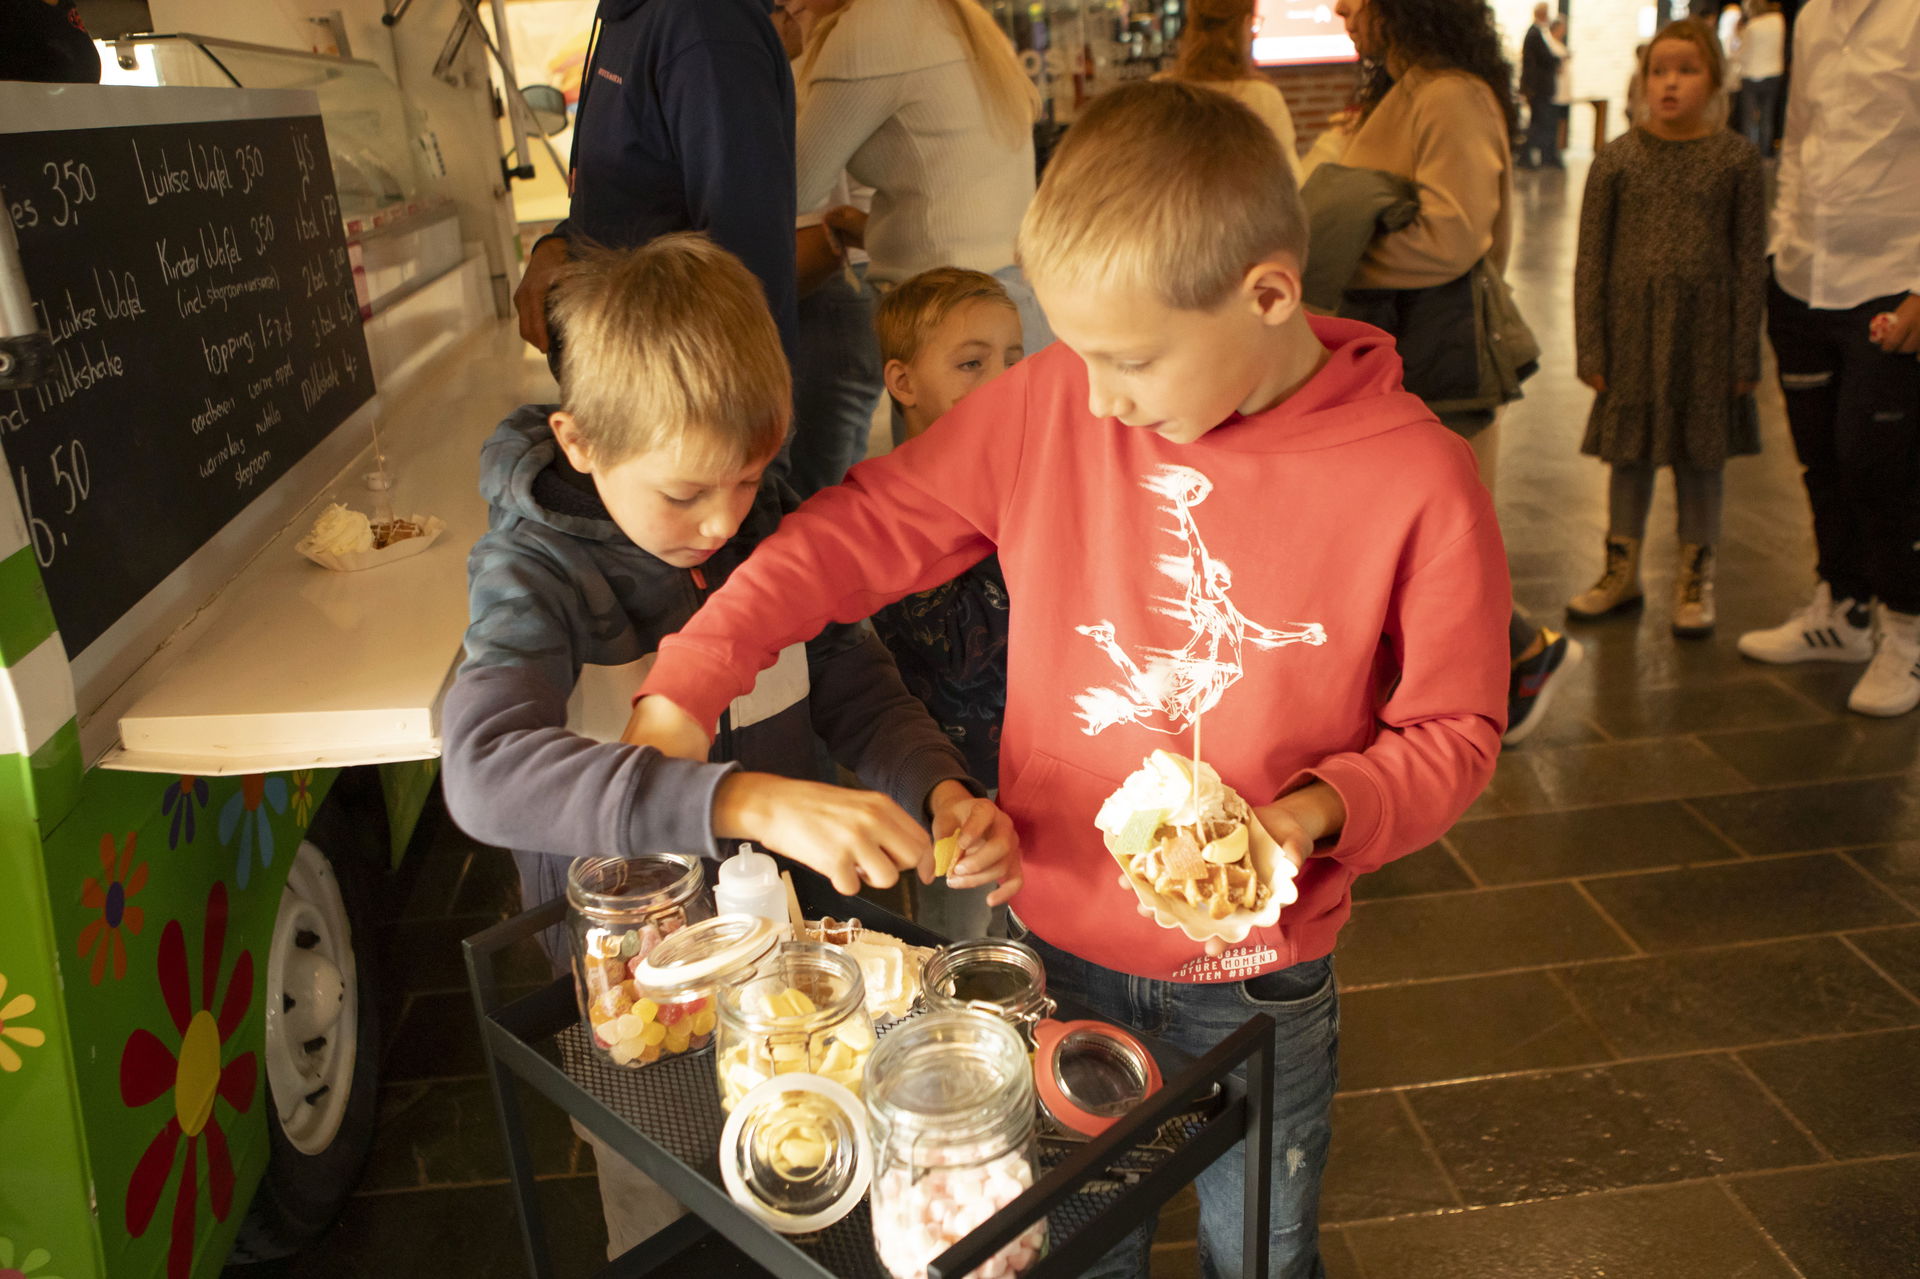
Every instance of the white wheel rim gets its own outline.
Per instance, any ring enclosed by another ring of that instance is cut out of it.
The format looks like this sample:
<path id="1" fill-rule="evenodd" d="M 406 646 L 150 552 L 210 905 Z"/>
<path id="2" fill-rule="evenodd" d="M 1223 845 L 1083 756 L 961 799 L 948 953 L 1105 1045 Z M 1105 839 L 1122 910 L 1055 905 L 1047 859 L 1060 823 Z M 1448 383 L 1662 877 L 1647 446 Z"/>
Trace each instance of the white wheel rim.
<path id="1" fill-rule="evenodd" d="M 311 843 L 303 842 L 295 856 L 280 903 L 268 959 L 265 998 L 265 1059 L 269 1087 L 283 1132 L 296 1150 L 315 1156 L 328 1149 L 340 1127 L 350 1095 L 357 1049 L 357 988 L 352 933 L 342 894 L 325 855 Z"/>

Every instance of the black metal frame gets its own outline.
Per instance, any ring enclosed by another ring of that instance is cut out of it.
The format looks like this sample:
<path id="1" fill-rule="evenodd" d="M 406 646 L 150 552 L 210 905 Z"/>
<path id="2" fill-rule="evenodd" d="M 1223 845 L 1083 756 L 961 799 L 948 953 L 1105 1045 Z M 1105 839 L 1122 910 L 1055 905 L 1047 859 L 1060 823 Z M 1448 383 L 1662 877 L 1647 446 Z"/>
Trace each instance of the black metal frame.
<path id="1" fill-rule="evenodd" d="M 605 1279 L 651 1274 L 716 1231 L 766 1270 L 785 1279 L 832 1279 L 837 1273 L 736 1206 L 722 1187 L 641 1132 L 538 1047 L 578 1023 L 572 982 L 566 976 L 533 993 L 503 1004 L 495 964 L 498 954 L 563 920 L 566 903 L 557 900 L 486 929 L 463 943 L 468 972 L 522 1232 L 527 1273 L 535 1279 L 552 1279 L 553 1270 L 515 1078 L 523 1080 L 659 1183 L 688 1209 L 688 1215 L 598 1272 Z M 1164 1125 L 1197 1107 L 1218 1086 L 1223 1102 L 1167 1156 L 1121 1191 L 1088 1223 L 1064 1235 L 1055 1230 L 1049 1252 L 1022 1279 L 1060 1279 L 1081 1273 L 1245 1135 L 1244 1250 L 1250 1279 L 1266 1279 L 1271 1160 L 1272 1018 L 1258 1013 L 1197 1061 L 1149 1040 L 1166 1078 L 1161 1090 L 1102 1135 L 1073 1151 L 1022 1195 L 928 1265 L 929 1279 L 966 1275 L 1129 1152 L 1156 1139 Z M 826 908 L 917 943 L 936 944 L 939 939 L 870 903 L 836 898 Z M 1245 1062 L 1246 1084 L 1230 1077 Z M 1068 1005 L 1062 1016 L 1086 1015 Z"/>

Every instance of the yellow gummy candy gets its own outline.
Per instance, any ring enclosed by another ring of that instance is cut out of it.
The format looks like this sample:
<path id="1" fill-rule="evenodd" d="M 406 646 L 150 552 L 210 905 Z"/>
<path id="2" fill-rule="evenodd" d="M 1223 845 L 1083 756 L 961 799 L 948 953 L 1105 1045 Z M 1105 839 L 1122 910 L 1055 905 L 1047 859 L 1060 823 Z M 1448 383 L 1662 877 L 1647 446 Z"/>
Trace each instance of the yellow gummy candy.
<path id="1" fill-rule="evenodd" d="M 686 1023 L 682 1022 L 666 1028 L 664 1036 L 664 1044 L 666 1051 L 677 1054 L 685 1052 L 688 1048 L 691 1033 Z"/>
<path id="2" fill-rule="evenodd" d="M 651 1021 L 656 1018 L 658 1011 L 658 1004 L 651 999 L 641 998 L 633 1004 L 631 1012 L 645 1021 Z"/>
<path id="3" fill-rule="evenodd" d="M 642 1029 L 639 1036 L 642 1042 L 649 1045 L 658 1045 L 666 1039 L 669 1029 L 658 1022 L 648 1021 Z"/>
<path id="4" fill-rule="evenodd" d="M 710 1009 L 706 1009 L 696 1014 L 690 1019 L 691 1033 L 695 1035 L 710 1034 L 715 1029 L 716 1021 L 715 1013 Z"/>
<path id="5" fill-rule="evenodd" d="M 954 834 L 937 841 L 934 846 L 934 874 L 939 877 L 945 877 L 950 871 L 958 855 L 958 835 Z"/>

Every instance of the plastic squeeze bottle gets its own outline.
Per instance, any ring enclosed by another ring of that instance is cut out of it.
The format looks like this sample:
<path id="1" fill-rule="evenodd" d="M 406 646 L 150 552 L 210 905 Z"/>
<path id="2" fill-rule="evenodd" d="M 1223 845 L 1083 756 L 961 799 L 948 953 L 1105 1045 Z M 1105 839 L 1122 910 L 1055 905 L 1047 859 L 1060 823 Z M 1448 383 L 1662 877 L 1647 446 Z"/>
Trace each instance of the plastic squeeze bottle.
<path id="1" fill-rule="evenodd" d="M 748 844 L 741 844 L 736 854 L 722 862 L 719 868 L 715 893 L 716 910 L 720 913 L 743 913 L 768 919 L 788 935 L 792 932 L 787 909 L 785 890 L 775 859 L 769 855 L 755 851 Z"/>

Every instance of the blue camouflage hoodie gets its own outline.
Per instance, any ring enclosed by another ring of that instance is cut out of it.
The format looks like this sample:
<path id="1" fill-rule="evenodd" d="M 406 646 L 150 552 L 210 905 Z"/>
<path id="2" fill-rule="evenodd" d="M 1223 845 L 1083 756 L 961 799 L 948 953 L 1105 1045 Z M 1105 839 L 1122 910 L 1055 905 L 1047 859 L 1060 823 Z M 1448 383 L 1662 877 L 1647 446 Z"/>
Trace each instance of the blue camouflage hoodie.
<path id="1" fill-rule="evenodd" d="M 482 451 L 480 490 L 490 505 L 490 528 L 469 554 L 470 620 L 462 665 L 444 703 L 444 788 L 450 814 L 474 838 L 515 849 L 528 906 L 563 894 L 568 858 L 592 854 L 629 855 L 661 850 L 720 855 L 710 824 L 713 793 L 722 777 L 738 768 L 806 778 L 814 772 L 816 732 L 839 762 L 924 822 L 928 794 L 943 779 L 968 780 L 964 761 L 920 703 L 907 692 L 884 646 L 862 625 L 831 624 L 810 642 L 790 647 L 723 716 L 709 763 L 682 760 L 618 742 L 636 692 L 661 638 L 678 630 L 798 501 L 782 482 L 767 480 L 736 536 L 698 570 L 676 569 L 639 548 L 614 523 L 588 477 L 571 468 L 546 421 L 554 406 L 524 406 L 501 423 Z"/>

